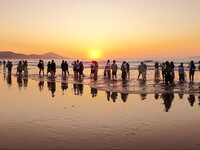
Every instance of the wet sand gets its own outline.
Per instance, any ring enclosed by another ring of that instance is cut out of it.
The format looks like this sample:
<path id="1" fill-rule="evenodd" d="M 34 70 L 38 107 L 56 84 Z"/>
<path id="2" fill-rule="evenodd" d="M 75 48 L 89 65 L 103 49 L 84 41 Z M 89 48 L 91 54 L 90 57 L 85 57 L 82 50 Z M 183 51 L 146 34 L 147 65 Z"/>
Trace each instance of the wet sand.
<path id="1" fill-rule="evenodd" d="M 72 79 L 65 81 L 59 76 L 55 79 L 43 78 L 39 78 L 36 74 L 37 70 L 30 70 L 30 74 L 28 78 L 14 75 L 9 76 L 1 70 L 0 77 L 0 111 L 1 115 L 0 120 L 0 149 L 8 148 L 33 149 L 39 148 L 52 149 L 115 149 L 200 149 L 200 144 L 199 140 L 200 134 L 200 119 L 199 115 L 200 111 L 200 95 L 198 89 L 199 83 L 194 83 L 191 87 L 189 83 L 184 84 L 184 89 L 180 92 L 180 86 L 173 87 L 172 91 L 164 88 L 160 90 L 162 83 L 158 84 L 153 84 L 153 80 L 149 80 L 146 85 L 139 86 L 140 81 L 134 79 L 130 82 L 131 86 L 126 84 L 126 92 L 119 93 L 117 90 L 125 90 L 117 83 L 116 88 L 111 84 L 106 85 L 102 79 L 98 84 L 92 83 L 88 80 L 83 81 L 84 84 L 75 84 Z M 134 85 L 134 90 L 130 90 L 133 84 L 138 83 L 138 85 Z M 140 93 L 135 93 L 131 91 L 140 91 Z M 195 80 L 199 79 L 197 73 Z M 158 86 L 157 90 L 151 90 Z M 152 88 L 151 83 L 156 86 Z M 108 91 L 107 87 L 111 87 Z"/>

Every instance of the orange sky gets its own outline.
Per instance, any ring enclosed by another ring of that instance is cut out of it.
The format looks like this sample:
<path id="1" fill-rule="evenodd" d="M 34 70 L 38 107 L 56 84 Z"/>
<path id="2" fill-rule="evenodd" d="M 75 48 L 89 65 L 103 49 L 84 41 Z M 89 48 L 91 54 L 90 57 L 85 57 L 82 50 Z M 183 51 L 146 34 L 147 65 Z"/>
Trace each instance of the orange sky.
<path id="1" fill-rule="evenodd" d="M 200 0 L 15 0 L 0 0 L 0 16 L 1 20 L 0 29 L 0 50 L 10 50 L 17 52 L 29 54 L 34 53 L 39 54 L 51 51 L 68 57 L 89 58 L 95 57 L 92 52 L 96 51 L 96 58 L 139 58 L 172 57 L 183 57 L 199 55 L 200 43 Z"/>

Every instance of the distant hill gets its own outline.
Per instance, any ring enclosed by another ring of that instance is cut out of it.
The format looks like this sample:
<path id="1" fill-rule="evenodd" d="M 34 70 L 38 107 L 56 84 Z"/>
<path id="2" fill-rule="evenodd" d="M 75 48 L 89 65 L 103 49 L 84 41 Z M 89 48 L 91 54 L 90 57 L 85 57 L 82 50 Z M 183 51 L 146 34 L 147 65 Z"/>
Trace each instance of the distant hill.
<path id="1" fill-rule="evenodd" d="M 10 51 L 0 51 L 0 59 L 66 59 L 66 57 L 61 56 L 55 53 L 49 52 L 50 53 L 40 54 L 32 54 L 28 55 L 19 53 L 15 53 Z"/>

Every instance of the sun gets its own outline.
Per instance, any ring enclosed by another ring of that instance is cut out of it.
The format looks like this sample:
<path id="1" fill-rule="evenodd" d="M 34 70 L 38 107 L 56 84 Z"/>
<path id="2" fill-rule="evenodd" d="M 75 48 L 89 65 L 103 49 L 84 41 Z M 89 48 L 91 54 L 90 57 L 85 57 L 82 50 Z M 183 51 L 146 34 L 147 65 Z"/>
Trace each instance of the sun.
<path id="1" fill-rule="evenodd" d="M 100 51 L 95 49 L 96 50 L 91 50 L 90 53 L 90 57 L 89 55 L 90 59 L 100 59 L 101 57 Z"/>

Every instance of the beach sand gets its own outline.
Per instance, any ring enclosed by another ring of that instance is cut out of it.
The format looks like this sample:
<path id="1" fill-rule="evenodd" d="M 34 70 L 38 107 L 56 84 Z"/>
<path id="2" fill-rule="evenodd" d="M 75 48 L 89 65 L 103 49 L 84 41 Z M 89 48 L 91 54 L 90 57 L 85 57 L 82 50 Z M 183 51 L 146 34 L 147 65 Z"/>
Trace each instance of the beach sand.
<path id="1" fill-rule="evenodd" d="M 171 149 L 200 149 L 200 127 L 199 129 L 200 120 L 199 76 L 198 71 L 195 76 L 195 84 L 187 83 L 173 87 L 167 87 L 163 86 L 162 82 L 156 83 L 152 80 L 148 80 L 144 85 L 141 81 L 136 79 L 137 71 L 133 72 L 134 79 L 123 85 L 119 80 L 116 85 L 111 82 L 109 83 L 103 79 L 96 83 L 86 79 L 80 84 L 75 83 L 72 78 L 64 80 L 59 76 L 55 79 L 44 77 L 41 78 L 37 76 L 38 69 L 29 69 L 30 76 L 26 77 L 21 77 L 14 75 L 8 76 L 1 66 L 0 75 L 0 142 L 0 149 L 34 149 L 38 148 L 53 149 L 132 149 Z M 147 78 L 153 79 L 153 71 L 148 72 Z M 86 70 L 86 74 L 90 71 Z"/>

